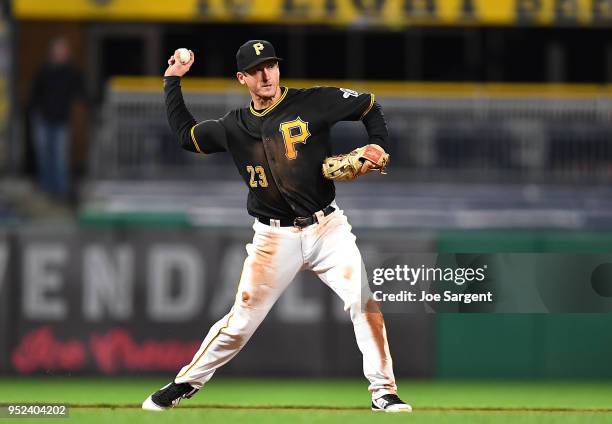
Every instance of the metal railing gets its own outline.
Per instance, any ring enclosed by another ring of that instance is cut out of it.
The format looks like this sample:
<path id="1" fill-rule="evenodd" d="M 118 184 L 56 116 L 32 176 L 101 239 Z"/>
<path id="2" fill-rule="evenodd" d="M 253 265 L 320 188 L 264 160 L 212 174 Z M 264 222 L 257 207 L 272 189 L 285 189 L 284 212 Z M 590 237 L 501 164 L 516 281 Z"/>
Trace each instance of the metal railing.
<path id="1" fill-rule="evenodd" d="M 389 128 L 393 175 L 400 179 L 409 177 L 410 181 L 545 182 L 608 182 L 612 180 L 612 90 L 595 90 L 577 94 L 570 90 L 556 92 L 552 91 L 496 94 L 485 91 L 457 94 L 438 91 L 434 94 L 407 92 L 377 94 L 377 100 L 382 104 Z M 132 178 L 190 178 L 196 175 L 221 178 L 236 175 L 230 155 L 215 155 L 214 161 L 203 155 L 195 155 L 180 149 L 167 124 L 161 91 L 109 88 L 103 110 L 101 124 L 90 153 L 90 176 L 95 179 Z M 200 90 L 186 93 L 186 102 L 197 120 L 218 118 L 229 110 L 249 103 L 245 93 L 230 90 L 226 92 Z M 343 152 L 365 143 L 367 138 L 361 123 L 340 123 L 332 130 L 334 152 Z"/>

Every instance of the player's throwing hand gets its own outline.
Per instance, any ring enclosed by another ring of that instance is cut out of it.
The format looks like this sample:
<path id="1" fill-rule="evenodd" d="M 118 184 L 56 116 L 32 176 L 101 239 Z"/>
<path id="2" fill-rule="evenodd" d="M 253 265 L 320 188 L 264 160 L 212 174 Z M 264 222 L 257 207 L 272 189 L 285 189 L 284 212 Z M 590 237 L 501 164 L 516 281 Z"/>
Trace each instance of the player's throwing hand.
<path id="1" fill-rule="evenodd" d="M 190 58 L 188 62 L 182 63 L 180 59 L 180 49 L 177 49 L 172 56 L 168 59 L 168 65 L 169 65 L 164 74 L 165 77 L 172 76 L 176 76 L 181 77 L 185 75 L 193 64 L 195 59 L 193 51 L 189 50 Z"/>

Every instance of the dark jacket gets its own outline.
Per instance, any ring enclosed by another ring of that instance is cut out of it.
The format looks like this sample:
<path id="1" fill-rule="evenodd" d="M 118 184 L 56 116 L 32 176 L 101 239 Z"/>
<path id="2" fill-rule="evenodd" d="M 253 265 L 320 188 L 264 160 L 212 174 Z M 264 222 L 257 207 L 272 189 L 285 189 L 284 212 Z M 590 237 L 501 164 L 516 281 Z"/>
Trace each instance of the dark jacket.
<path id="1" fill-rule="evenodd" d="M 51 122 L 57 123 L 68 122 L 70 115 L 71 107 L 75 99 L 80 98 L 84 100 L 84 92 L 82 76 L 79 71 L 69 64 L 55 64 L 47 63 L 41 67 L 35 77 L 32 89 L 30 101 L 30 107 L 33 112 L 40 115 L 44 119 Z"/>

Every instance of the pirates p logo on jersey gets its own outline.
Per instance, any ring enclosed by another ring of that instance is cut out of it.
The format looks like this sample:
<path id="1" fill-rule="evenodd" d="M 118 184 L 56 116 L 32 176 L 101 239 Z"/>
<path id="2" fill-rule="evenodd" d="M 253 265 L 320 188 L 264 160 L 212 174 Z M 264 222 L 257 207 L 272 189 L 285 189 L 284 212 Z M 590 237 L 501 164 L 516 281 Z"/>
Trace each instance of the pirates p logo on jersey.
<path id="1" fill-rule="evenodd" d="M 300 143 L 305 144 L 307 139 L 311 135 L 308 129 L 308 122 L 303 121 L 299 116 L 294 120 L 280 123 L 279 130 L 282 134 L 286 150 L 286 157 L 291 160 L 294 160 L 297 156 L 297 152 L 295 146 L 296 143 Z"/>

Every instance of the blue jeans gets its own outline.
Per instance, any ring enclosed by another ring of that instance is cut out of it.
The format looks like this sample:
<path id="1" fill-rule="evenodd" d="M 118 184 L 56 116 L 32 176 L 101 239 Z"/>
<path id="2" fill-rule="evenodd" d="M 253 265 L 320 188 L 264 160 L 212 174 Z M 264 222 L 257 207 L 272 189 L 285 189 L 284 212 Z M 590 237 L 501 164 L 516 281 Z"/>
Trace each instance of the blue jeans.
<path id="1" fill-rule="evenodd" d="M 68 195 L 68 146 L 70 134 L 68 124 L 50 122 L 39 116 L 34 116 L 33 121 L 33 133 L 35 141 L 36 156 L 38 171 L 38 177 L 39 183 L 43 191 L 62 197 Z"/>

